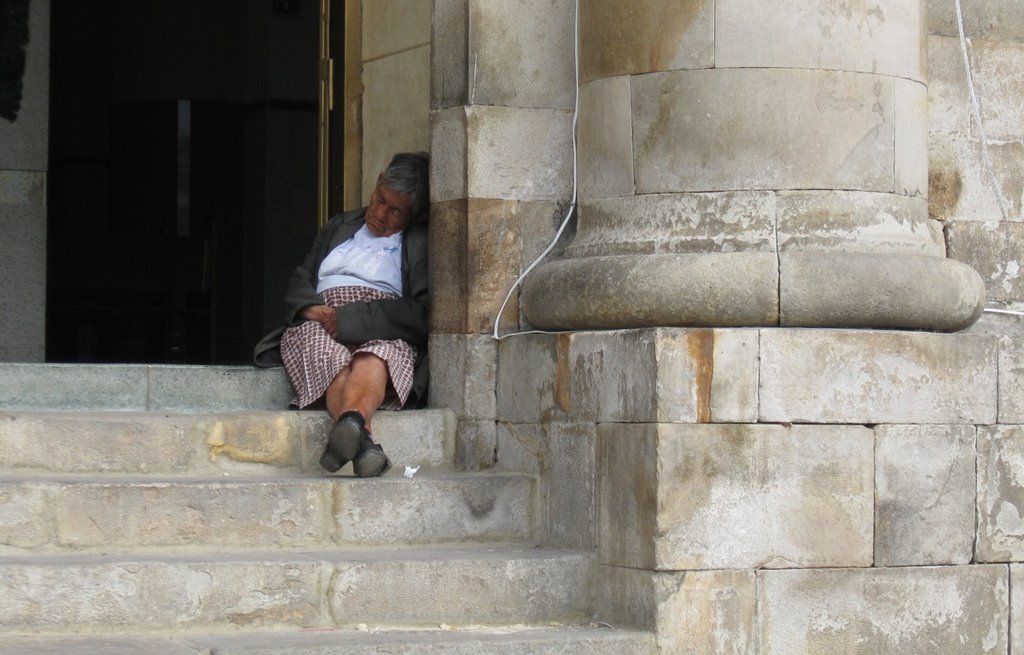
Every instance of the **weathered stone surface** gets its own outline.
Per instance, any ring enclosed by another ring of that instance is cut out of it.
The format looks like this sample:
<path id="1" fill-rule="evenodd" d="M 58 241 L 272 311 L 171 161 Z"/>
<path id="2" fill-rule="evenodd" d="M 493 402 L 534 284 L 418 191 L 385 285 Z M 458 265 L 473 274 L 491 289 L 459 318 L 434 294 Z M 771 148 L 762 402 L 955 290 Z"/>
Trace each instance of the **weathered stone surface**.
<path id="1" fill-rule="evenodd" d="M 467 122 L 466 109 L 461 106 L 431 112 L 430 147 L 431 161 L 430 174 L 431 213 L 431 227 L 434 227 L 435 213 L 439 203 L 451 200 L 463 199 L 467 197 Z"/>
<path id="2" fill-rule="evenodd" d="M 780 326 L 792 327 L 870 328 L 951 331 L 963 330 L 973 324 L 982 313 L 985 302 L 985 286 L 977 272 L 963 263 L 941 257 L 850 252 L 788 252 L 779 255 Z"/>
<path id="3" fill-rule="evenodd" d="M 960 655 L 987 655 L 1007 652 L 1008 574 L 1004 566 L 965 566 L 959 567 L 797 571 L 765 571 L 758 574 L 759 631 L 760 653 L 767 655 L 802 653 L 813 655 L 840 653 L 871 655 L 894 652 L 910 655 L 933 655 L 937 653 L 956 653 Z"/>
<path id="4" fill-rule="evenodd" d="M 1024 428 L 1017 425 L 1002 426 L 983 426 L 978 428 L 978 448 L 977 527 L 976 557 L 978 561 L 991 562 L 1018 561 L 1024 558 L 1024 491 Z"/>
<path id="5" fill-rule="evenodd" d="M 467 552 L 454 550 L 418 553 L 414 559 L 387 562 L 370 559 L 337 563 L 330 583 L 328 600 L 334 623 L 340 627 L 380 621 L 384 616 L 391 625 L 437 625 L 438 621 L 455 625 L 526 623 L 545 621 L 578 622 L 588 616 L 591 557 L 584 554 L 553 554 L 540 549 L 525 548 Z M 402 598 L 401 605 L 394 602 L 395 598 Z"/>
<path id="6" fill-rule="evenodd" d="M 285 409 L 294 397 L 294 393 L 283 369 L 260 369 L 249 366 L 172 366 L 154 365 L 149 367 L 149 384 L 147 409 L 157 411 L 188 411 L 198 409 L 210 411 Z"/>
<path id="7" fill-rule="evenodd" d="M 499 344 L 498 411 L 501 420 L 526 424 L 561 417 L 577 421 L 612 422 L 716 422 L 751 420 L 756 414 L 757 332 L 740 330 L 688 330 L 656 329 L 603 332 L 579 332 L 568 335 L 516 337 Z"/>
<path id="8" fill-rule="evenodd" d="M 512 3 L 483 0 L 469 0 L 468 48 L 472 58 L 468 65 L 469 77 L 468 103 L 474 105 L 496 105 L 510 107 L 556 108 L 573 109 L 575 86 L 573 64 L 574 36 L 574 5 L 572 0 L 529 0 Z"/>
<path id="9" fill-rule="evenodd" d="M 598 429 L 598 554 L 602 564 L 662 570 L 845 566 L 870 566 L 872 559 L 873 489 L 873 434 L 869 429 L 851 426 L 673 425 L 599 425 Z"/>
<path id="10" fill-rule="evenodd" d="M 0 547 L 5 546 L 28 549 L 40 547 L 48 541 L 54 518 L 46 515 L 49 509 L 46 489 L 40 485 L 23 484 L 18 486 L 10 485 L 0 485 Z"/>
<path id="11" fill-rule="evenodd" d="M 430 49 L 428 33 L 421 42 L 427 44 L 363 63 L 362 123 L 363 165 L 362 181 L 364 202 L 368 200 L 379 173 L 385 169 L 393 154 L 397 152 L 429 150 L 432 140 L 430 121 Z M 394 13 L 403 13 L 397 7 L 406 7 L 407 3 L 396 0 L 391 0 L 389 10 Z M 430 22 L 427 16 L 421 24 L 427 28 Z M 410 6 L 422 7 L 428 3 L 414 3 Z M 364 38 L 364 48 L 371 47 Z"/>
<path id="12" fill-rule="evenodd" d="M 412 631 L 402 630 L 390 632 L 335 631 L 191 638 L 189 642 L 202 650 L 220 655 L 335 655 L 340 652 L 350 655 L 467 655 L 584 655 L 652 655 L 656 652 L 653 636 L 641 632 L 584 627 L 559 627 L 545 628 L 527 627 L 523 629 L 504 628 Z M 122 655 L 119 651 L 115 654 L 86 652 L 85 655 Z M 123 655 L 151 655 L 132 652 Z M 179 655 L 173 651 L 166 655 Z"/>
<path id="13" fill-rule="evenodd" d="M 998 390 L 999 396 L 999 423 L 1006 424 L 1024 424 L 1024 335 L 1019 335 L 1007 336 L 999 339 L 999 358 L 998 362 L 999 378 Z M 1004 332 L 1006 328 L 1001 328 L 999 332 Z"/>
<path id="14" fill-rule="evenodd" d="M 130 637 L 124 636 L 86 636 L 64 637 L 42 636 L 24 636 L 6 637 L 0 645 L 0 655 L 64 655 L 68 653 L 75 653 L 79 655 L 201 655 L 201 651 L 183 644 L 176 643 L 170 639 Z"/>
<path id="15" fill-rule="evenodd" d="M 467 104 L 468 75 L 469 65 L 467 48 L 468 0 L 434 0 L 431 16 L 431 109 L 443 109 Z"/>
<path id="16" fill-rule="evenodd" d="M 821 252 L 853 252 L 917 254 L 945 257 L 945 245 L 941 228 L 927 217 L 927 199 L 884 193 L 832 191 L 828 192 L 800 191 L 776 193 L 778 247 L 780 252 L 808 251 Z"/>
<path id="17" fill-rule="evenodd" d="M 496 424 L 494 419 L 475 420 L 469 419 L 459 420 L 456 436 L 456 464 L 466 470 L 475 471 L 487 469 L 493 467 L 497 458 Z"/>
<path id="18" fill-rule="evenodd" d="M 894 89 L 895 111 L 895 190 L 897 194 L 923 198 L 927 198 L 928 186 L 928 93 L 926 83 L 904 79 L 896 79 Z M 920 0 L 912 0 L 912 4 L 918 5 Z"/>
<path id="19" fill-rule="evenodd" d="M 876 428 L 875 463 L 876 506 L 874 545 L 874 565 L 879 566 L 905 566 L 967 564 L 972 560 L 975 528 L 976 458 L 974 426 L 966 425 L 885 425 Z"/>
<path id="20" fill-rule="evenodd" d="M 5 409 L 45 409 L 49 410 L 98 409 L 137 411 L 147 409 L 148 383 L 148 367 L 143 365 L 97 365 L 85 366 L 70 364 L 17 364 L 5 363 L 0 368 L 0 402 Z M 75 394 L 65 393 L 70 384 L 74 386 Z"/>
<path id="21" fill-rule="evenodd" d="M 692 571 L 684 573 L 661 573 L 625 568 L 602 566 L 599 570 L 599 589 L 596 597 L 598 618 L 614 625 L 632 625 L 654 632 L 660 653 L 667 655 L 694 655 L 706 653 L 728 653 L 738 655 L 752 655 L 756 654 L 755 637 L 756 600 L 755 571 Z"/>
<path id="22" fill-rule="evenodd" d="M 1020 648 L 1024 647 L 1024 592 L 1020 591 L 1024 588 L 1024 565 L 1018 564 L 1009 565 L 1010 573 L 1010 619 L 1009 652 L 1019 652 Z"/>
<path id="23" fill-rule="evenodd" d="M 362 57 L 364 61 L 376 59 L 429 44 L 431 40 L 431 3 L 409 3 L 404 0 L 377 0 L 362 7 Z"/>
<path id="24" fill-rule="evenodd" d="M 930 133 L 966 137 L 971 134 L 973 121 L 968 88 L 964 72 L 959 39 L 932 35 L 927 38 L 929 67 L 928 76 L 928 128 Z"/>
<path id="25" fill-rule="evenodd" d="M 101 627 L 106 630 L 187 625 L 194 630 L 215 626 L 252 628 L 288 622 L 299 625 L 315 625 L 320 619 L 321 564 L 317 562 L 283 561 L 271 559 L 252 561 L 153 561 L 146 558 L 101 562 L 59 558 L 37 560 L 33 563 L 6 561 L 0 571 L 0 585 L 5 591 L 0 597 L 0 627 L 6 630 L 34 631 L 45 630 L 79 631 Z"/>
<path id="26" fill-rule="evenodd" d="M 1024 83 L 1021 79 L 1019 72 L 1024 64 L 1024 43 L 1014 43 L 972 40 L 970 49 L 972 69 L 976 91 L 982 96 L 981 105 L 985 134 L 989 140 L 999 142 L 1024 140 L 1024 129 L 1020 117 L 1020 108 L 1024 101 Z M 980 140 L 980 133 L 974 125 L 974 137 Z"/>
<path id="27" fill-rule="evenodd" d="M 768 67 L 843 70 L 922 80 L 925 70 L 925 63 L 922 4 L 919 0 L 871 0 L 851 5 L 832 3 L 808 3 L 798 0 L 765 3 L 758 0 L 715 0 L 715 66 L 721 68 L 753 68 Z"/>
<path id="28" fill-rule="evenodd" d="M 557 547 L 592 551 L 596 545 L 595 470 L 596 426 L 591 423 L 566 424 L 553 423 L 548 426 L 548 441 L 543 463 L 543 501 L 547 508 L 544 528 L 545 542 Z"/>
<path id="29" fill-rule="evenodd" d="M 714 28 L 715 12 L 714 5 L 703 0 L 650 0 L 641 4 L 625 3 L 614 0 L 597 0 L 580 5 L 580 75 L 583 82 L 614 76 L 687 68 L 709 68 L 714 66 Z"/>
<path id="30" fill-rule="evenodd" d="M 467 193 L 472 198 L 539 200 L 568 198 L 571 193 L 572 178 L 571 145 L 572 111 L 563 109 L 536 109 L 490 106 L 471 106 L 467 110 Z"/>
<path id="31" fill-rule="evenodd" d="M 434 254 L 430 260 L 431 294 L 430 321 L 432 333 L 453 333 L 458 334 L 467 332 L 467 304 L 468 282 L 466 274 L 468 202 L 465 198 L 432 203 L 431 210 L 429 236 L 430 252 Z M 444 362 L 431 352 L 430 356 L 434 362 Z"/>
<path id="32" fill-rule="evenodd" d="M 991 337 L 900 332 L 823 330 L 762 330 L 760 340 L 760 421 L 860 424 L 909 423 L 967 423 L 990 424 L 996 421 L 996 341 Z"/>
<path id="33" fill-rule="evenodd" d="M 746 326 L 776 325 L 778 321 L 778 259 L 774 253 L 734 252 L 702 254 L 658 254 L 641 257 L 625 256 L 592 257 L 557 261 L 542 266 L 524 282 L 521 301 L 525 315 L 532 325 L 541 329 L 572 330 L 624 329 L 641 327 Z"/>
<path id="34" fill-rule="evenodd" d="M 45 326 L 46 258 L 46 172 L 0 171 L 0 233 L 7 235 L 0 244 L 0 257 L 5 263 L 5 274 L 0 279 L 0 361 L 41 362 L 45 359 Z M 3 128 L 8 122 L 0 118 L 0 134 L 4 133 Z M 9 141 L 0 137 L 5 146 Z"/>
<path id="35" fill-rule="evenodd" d="M 937 137 L 933 135 L 930 144 L 929 158 L 931 163 L 930 186 L 940 193 L 944 203 L 930 202 L 930 213 L 937 218 L 947 221 L 999 221 L 1002 215 L 996 193 L 1001 194 L 1003 206 L 1012 220 L 1019 220 L 1024 213 L 1024 176 L 1018 163 L 1024 158 L 1024 142 L 989 143 L 987 149 L 996 182 L 986 172 L 979 143 L 959 137 Z"/>
<path id="36" fill-rule="evenodd" d="M 986 286 L 987 301 L 1005 304 L 1024 300 L 1024 223 L 1014 222 L 998 222 L 960 221 L 949 225 L 947 236 L 949 257 L 968 264 L 979 273 Z"/>
<path id="37" fill-rule="evenodd" d="M 837 71 L 782 69 L 717 69 L 646 75 L 632 79 L 636 186 L 638 193 L 767 189 L 837 189 L 893 192 L 894 188 L 895 142 L 894 79 Z"/>
<path id="38" fill-rule="evenodd" d="M 401 477 L 354 481 L 350 484 L 335 485 L 334 520 L 337 526 L 335 541 L 354 545 L 428 543 L 460 541 L 514 541 L 530 539 L 531 533 L 532 481 L 527 476 L 509 475 L 433 476 L 421 471 L 412 479 Z"/>
<path id="39" fill-rule="evenodd" d="M 429 355 L 431 360 L 430 403 L 433 407 L 449 408 L 461 418 L 493 420 L 496 416 L 496 403 L 495 396 L 497 364 L 497 343 L 491 336 L 458 334 L 431 334 L 429 342 Z"/>
<path id="40" fill-rule="evenodd" d="M 307 546 L 321 542 L 325 535 L 325 517 L 329 509 L 330 494 L 329 483 L 284 483 L 276 480 L 264 482 L 214 482 L 183 485 L 170 482 L 146 483 L 86 483 L 60 486 L 50 491 L 51 515 L 56 527 L 55 543 L 65 547 L 104 547 L 120 549 L 142 546 L 173 546 L 194 544 L 244 547 Z"/>
<path id="41" fill-rule="evenodd" d="M 579 175 L 579 197 L 584 200 L 632 194 L 634 190 L 633 171 L 633 155 L 630 77 L 620 76 L 588 83 L 579 89 L 578 159 Z"/>
<path id="42" fill-rule="evenodd" d="M 572 257 L 616 255 L 643 255 L 667 253 L 775 252 L 776 194 L 765 192 L 739 192 L 718 193 L 655 194 L 593 200 L 582 202 L 576 237 L 566 254 Z"/>
<path id="43" fill-rule="evenodd" d="M 1024 7 L 1015 0 L 970 0 L 962 3 L 964 28 L 967 36 L 972 38 L 1017 41 L 1024 41 Z M 955 4 L 941 0 L 926 0 L 929 33 L 953 36 L 958 35 Z"/>
<path id="44" fill-rule="evenodd" d="M 548 446 L 548 440 L 546 427 L 538 423 L 520 424 L 498 422 L 496 430 L 497 454 L 496 468 L 501 470 L 537 474 L 541 471 Z"/>

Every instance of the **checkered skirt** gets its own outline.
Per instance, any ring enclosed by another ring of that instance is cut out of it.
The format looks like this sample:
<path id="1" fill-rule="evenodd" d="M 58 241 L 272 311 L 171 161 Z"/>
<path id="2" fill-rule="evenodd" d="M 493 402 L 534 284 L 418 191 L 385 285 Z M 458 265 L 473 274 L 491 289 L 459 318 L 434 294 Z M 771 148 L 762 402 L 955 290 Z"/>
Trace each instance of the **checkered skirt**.
<path id="1" fill-rule="evenodd" d="M 371 353 L 385 361 L 388 370 L 389 382 L 381 409 L 399 409 L 405 404 L 413 384 L 416 349 L 404 340 L 374 340 L 361 344 L 342 344 L 335 341 L 317 321 L 306 321 L 285 330 L 280 343 L 280 349 L 284 366 L 295 391 L 294 405 L 302 409 L 322 398 L 328 386 L 342 369 L 349 365 L 356 353 Z M 352 303 L 396 298 L 393 294 L 366 287 L 334 287 L 319 294 L 327 306 L 336 307 Z"/>

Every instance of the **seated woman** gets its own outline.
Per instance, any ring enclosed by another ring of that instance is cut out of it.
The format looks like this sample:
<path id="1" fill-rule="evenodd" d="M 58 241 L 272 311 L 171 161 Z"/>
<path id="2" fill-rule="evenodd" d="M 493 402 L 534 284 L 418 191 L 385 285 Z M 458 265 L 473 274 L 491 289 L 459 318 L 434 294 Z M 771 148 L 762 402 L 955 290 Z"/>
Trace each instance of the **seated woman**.
<path id="1" fill-rule="evenodd" d="M 381 446 L 373 441 L 370 431 L 371 418 L 378 408 L 393 409 L 424 404 L 428 378 L 426 351 L 429 307 L 426 218 L 429 201 L 427 153 L 404 153 L 396 155 L 377 181 L 368 207 L 335 216 L 321 231 L 304 261 L 291 275 L 285 295 L 285 325 L 265 337 L 255 348 L 255 360 L 258 366 L 284 365 L 295 391 L 294 405 L 303 409 L 322 399 L 334 422 L 319 464 L 332 473 L 351 461 L 358 477 L 373 477 L 383 474 L 391 465 Z"/>

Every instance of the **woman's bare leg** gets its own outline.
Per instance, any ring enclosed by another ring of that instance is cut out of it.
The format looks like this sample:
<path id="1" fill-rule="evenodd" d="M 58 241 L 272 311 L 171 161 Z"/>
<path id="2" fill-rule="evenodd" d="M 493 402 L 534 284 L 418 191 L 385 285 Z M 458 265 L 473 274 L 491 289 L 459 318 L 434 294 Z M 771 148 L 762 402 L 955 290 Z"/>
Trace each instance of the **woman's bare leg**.
<path id="1" fill-rule="evenodd" d="M 350 365 L 341 370 L 328 387 L 325 394 L 327 411 L 335 422 L 346 411 L 357 411 L 363 416 L 367 430 L 369 431 L 371 417 L 383 402 L 387 387 L 388 375 L 386 363 L 378 357 L 370 353 L 358 353 L 353 358 Z"/>

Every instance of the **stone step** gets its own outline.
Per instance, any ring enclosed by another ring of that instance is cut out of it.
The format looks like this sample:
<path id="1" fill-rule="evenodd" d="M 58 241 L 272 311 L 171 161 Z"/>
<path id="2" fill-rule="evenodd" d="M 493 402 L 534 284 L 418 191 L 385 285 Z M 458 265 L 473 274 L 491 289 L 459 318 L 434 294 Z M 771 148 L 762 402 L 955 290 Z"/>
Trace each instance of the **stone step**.
<path id="1" fill-rule="evenodd" d="M 285 409 L 292 398 L 292 391 L 283 368 L 261 369 L 250 366 L 203 366 L 124 364 L 50 364 L 4 363 L 0 366 L 0 408 L 11 410 L 92 410 L 196 412 Z"/>
<path id="2" fill-rule="evenodd" d="M 0 476 L 0 547 L 43 552 L 64 549 L 120 550 L 196 546 L 223 548 L 309 548 L 341 545 L 426 544 L 459 541 L 525 541 L 531 538 L 532 477 L 515 474 L 482 473 L 451 474 L 419 473 L 410 479 L 393 470 L 377 480 L 342 477 L 290 477 L 211 480 L 199 479 L 138 477 L 108 478 L 78 477 Z"/>
<path id="3" fill-rule="evenodd" d="M 246 474 L 322 471 L 318 463 L 331 422 L 323 411 L 252 411 L 190 414 L 136 411 L 0 411 L 0 470 L 84 473 L 88 472 L 202 475 Z M 398 412 L 380 411 L 373 418 L 374 438 L 381 442 L 396 468 L 403 470 L 406 465 L 428 469 L 453 466 L 456 417 L 448 410 L 407 410 Z M 351 474 L 350 466 L 341 472 Z"/>
<path id="4" fill-rule="evenodd" d="M 575 624 L 587 621 L 594 556 L 588 553 L 513 546 L 494 546 L 465 548 L 421 548 L 325 549 L 290 553 L 143 556 L 0 556 L 0 644 L 4 633 L 25 634 L 131 633 L 142 635 L 163 631 L 205 631 L 319 628 L 406 628 L 439 626 Z"/>
<path id="5" fill-rule="evenodd" d="M 0 644 L 0 655 L 192 655 L 382 655 L 482 655 L 653 655 L 656 651 L 653 636 L 647 633 L 588 626 L 568 627 L 454 630 L 369 632 L 365 631 L 331 631 L 285 632 L 210 636 L 192 635 L 144 638 L 119 636 L 40 637 L 36 636 L 7 637 Z"/>

